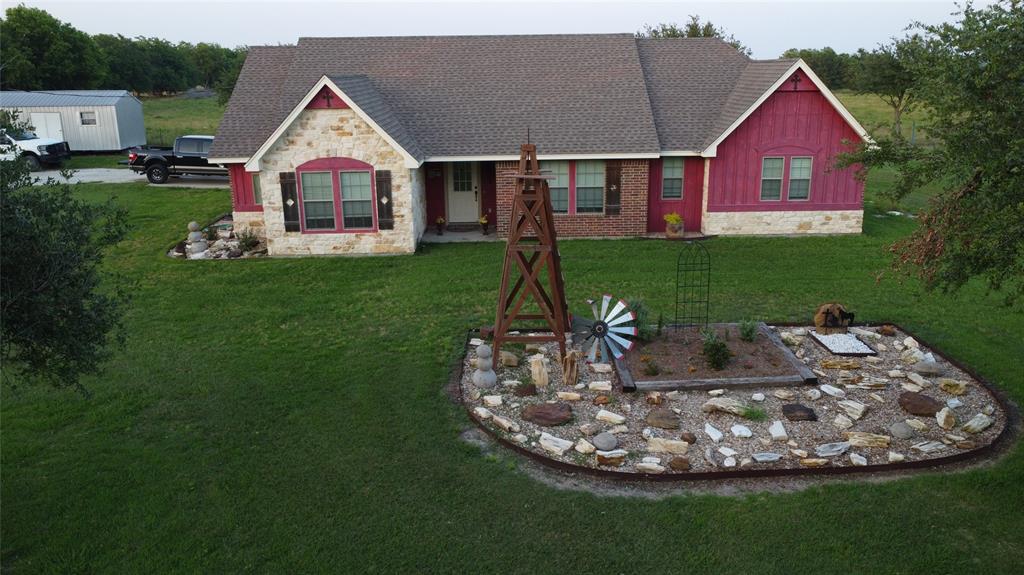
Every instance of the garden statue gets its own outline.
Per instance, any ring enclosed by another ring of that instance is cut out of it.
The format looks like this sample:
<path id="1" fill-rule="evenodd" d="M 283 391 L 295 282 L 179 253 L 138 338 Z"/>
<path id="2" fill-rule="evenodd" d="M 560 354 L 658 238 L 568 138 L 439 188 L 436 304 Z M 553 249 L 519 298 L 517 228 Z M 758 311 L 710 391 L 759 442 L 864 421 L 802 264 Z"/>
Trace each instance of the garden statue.
<path id="1" fill-rule="evenodd" d="M 819 306 L 814 316 L 815 331 L 820 334 L 826 335 L 830 334 L 847 333 L 847 328 L 854 320 L 854 314 L 846 311 L 843 305 L 834 302 L 823 304 Z"/>
<path id="2" fill-rule="evenodd" d="M 187 237 L 189 248 L 189 253 L 195 254 L 203 252 L 208 249 L 208 243 L 200 229 L 198 222 L 193 221 L 188 224 L 189 233 Z"/>
<path id="3" fill-rule="evenodd" d="M 476 367 L 472 378 L 475 385 L 481 388 L 491 388 L 495 386 L 497 381 L 496 373 L 493 369 L 492 348 L 485 343 L 477 346 L 476 351 L 477 358 Z"/>

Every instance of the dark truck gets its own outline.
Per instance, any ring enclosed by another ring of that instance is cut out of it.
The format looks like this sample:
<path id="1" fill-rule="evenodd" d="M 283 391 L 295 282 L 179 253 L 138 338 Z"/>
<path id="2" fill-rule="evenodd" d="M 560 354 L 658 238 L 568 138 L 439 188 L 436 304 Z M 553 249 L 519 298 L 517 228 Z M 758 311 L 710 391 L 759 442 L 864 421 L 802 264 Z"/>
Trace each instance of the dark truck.
<path id="1" fill-rule="evenodd" d="M 222 166 L 208 163 L 207 158 L 214 136 L 196 135 L 188 135 L 176 138 L 173 148 L 155 147 L 134 148 L 130 150 L 128 165 L 130 169 L 138 173 L 145 173 L 150 183 L 163 184 L 172 176 L 189 175 L 205 175 L 228 176 L 228 169 Z"/>

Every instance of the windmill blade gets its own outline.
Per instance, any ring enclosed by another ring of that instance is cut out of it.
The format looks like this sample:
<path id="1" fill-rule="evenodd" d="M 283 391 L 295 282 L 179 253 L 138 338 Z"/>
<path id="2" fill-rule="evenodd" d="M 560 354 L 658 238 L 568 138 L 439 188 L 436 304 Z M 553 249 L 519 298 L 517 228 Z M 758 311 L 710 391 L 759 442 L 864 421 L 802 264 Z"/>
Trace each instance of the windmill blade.
<path id="1" fill-rule="evenodd" d="M 627 303 L 620 299 L 608 314 L 603 316 L 601 320 L 608 322 L 615 318 L 625 309 L 626 309 Z"/>
<path id="2" fill-rule="evenodd" d="M 624 355 L 620 348 L 616 345 L 614 341 L 609 339 L 605 341 L 616 359 L 621 359 Z"/>
<path id="3" fill-rule="evenodd" d="M 606 323 L 610 326 L 614 326 L 636 319 L 634 312 L 630 311 L 625 314 L 623 314 L 616 318 Z"/>
<path id="4" fill-rule="evenodd" d="M 596 360 L 596 356 L 597 348 L 601 340 L 595 339 L 588 353 L 588 361 L 593 364 Z"/>
<path id="5" fill-rule="evenodd" d="M 607 363 L 610 358 L 608 348 L 605 337 L 599 340 L 601 343 L 602 358 L 602 362 Z"/>
<path id="6" fill-rule="evenodd" d="M 627 351 L 632 349 L 634 342 L 630 340 L 627 340 L 613 333 L 608 332 L 607 337 L 609 343 L 613 342 L 617 343 L 623 347 Z"/>
<path id="7" fill-rule="evenodd" d="M 608 308 L 608 305 L 612 298 L 611 294 L 605 294 L 602 299 L 602 303 L 600 313 L 599 315 L 594 318 L 600 320 L 605 317 L 606 312 Z"/>
<path id="8" fill-rule="evenodd" d="M 588 302 L 591 306 L 593 313 L 595 321 L 600 319 L 599 315 L 598 314 L 598 310 L 596 300 L 587 300 Z"/>
<path id="9" fill-rule="evenodd" d="M 609 332 L 612 332 L 625 335 L 638 336 L 638 327 L 609 327 Z"/>

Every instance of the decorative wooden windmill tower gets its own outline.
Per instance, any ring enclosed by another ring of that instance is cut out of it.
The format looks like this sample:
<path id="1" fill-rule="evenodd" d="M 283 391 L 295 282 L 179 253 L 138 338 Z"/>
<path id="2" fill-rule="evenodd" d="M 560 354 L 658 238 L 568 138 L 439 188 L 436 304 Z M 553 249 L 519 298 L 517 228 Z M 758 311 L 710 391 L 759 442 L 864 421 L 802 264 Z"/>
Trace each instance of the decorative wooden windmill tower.
<path id="1" fill-rule="evenodd" d="M 540 174 L 535 144 L 522 144 L 511 212 L 511 216 L 493 335 L 494 352 L 497 354 L 504 342 L 558 342 L 561 355 L 565 357 L 565 340 L 570 324 L 547 180 L 551 178 Z M 521 321 L 531 325 L 513 325 Z M 534 328 L 541 321 L 543 326 Z M 509 333 L 517 330 L 524 333 Z"/>

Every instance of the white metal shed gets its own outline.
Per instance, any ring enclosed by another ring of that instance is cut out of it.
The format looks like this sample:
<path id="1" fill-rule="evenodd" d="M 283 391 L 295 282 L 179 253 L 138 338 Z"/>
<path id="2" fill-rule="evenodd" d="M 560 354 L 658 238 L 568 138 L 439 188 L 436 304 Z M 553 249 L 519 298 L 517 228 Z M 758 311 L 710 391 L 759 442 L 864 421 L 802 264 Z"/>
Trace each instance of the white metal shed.
<path id="1" fill-rule="evenodd" d="M 147 144 L 141 102 L 126 90 L 53 90 L 28 92 L 22 91 L 0 91 L 0 109 L 19 111 L 20 118 L 32 124 L 37 135 L 67 141 L 72 151 L 118 151 Z"/>

